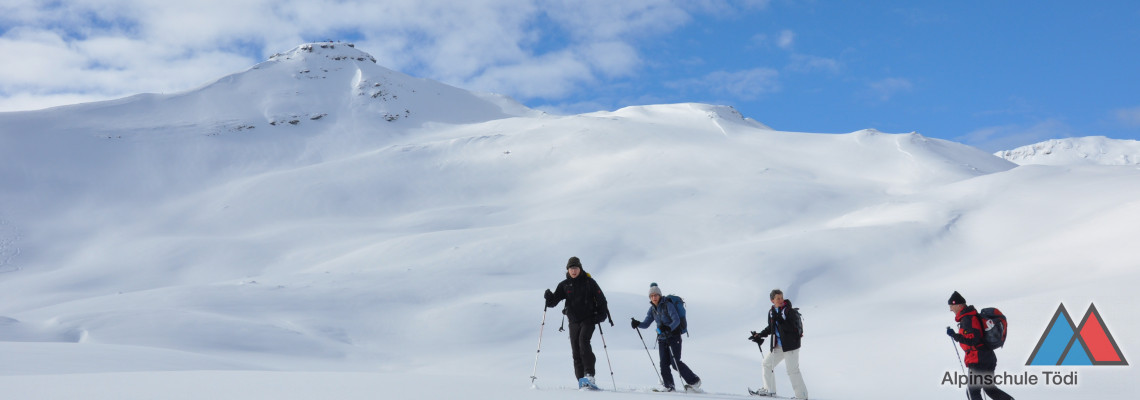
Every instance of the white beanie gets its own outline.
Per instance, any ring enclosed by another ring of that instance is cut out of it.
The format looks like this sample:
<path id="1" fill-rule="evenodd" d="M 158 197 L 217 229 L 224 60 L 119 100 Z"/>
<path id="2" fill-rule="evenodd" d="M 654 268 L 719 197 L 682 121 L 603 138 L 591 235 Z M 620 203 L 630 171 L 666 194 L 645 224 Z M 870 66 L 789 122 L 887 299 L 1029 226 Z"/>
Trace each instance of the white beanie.
<path id="1" fill-rule="evenodd" d="M 657 294 L 658 295 L 662 295 L 662 292 L 655 281 L 650 284 L 649 293 L 649 295 Z"/>

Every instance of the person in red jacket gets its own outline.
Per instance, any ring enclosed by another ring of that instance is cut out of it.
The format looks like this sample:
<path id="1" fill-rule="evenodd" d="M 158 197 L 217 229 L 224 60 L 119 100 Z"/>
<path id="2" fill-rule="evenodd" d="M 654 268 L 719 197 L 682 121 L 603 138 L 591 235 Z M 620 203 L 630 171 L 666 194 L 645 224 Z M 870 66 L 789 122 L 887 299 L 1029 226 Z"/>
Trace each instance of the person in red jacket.
<path id="1" fill-rule="evenodd" d="M 967 387 L 969 400 L 982 400 L 982 390 L 993 400 L 1012 400 L 1013 398 L 1005 392 L 992 385 L 974 385 L 975 375 L 983 376 L 983 380 L 992 378 L 996 369 L 997 359 L 993 349 L 986 345 L 983 339 L 983 324 L 974 306 L 967 305 L 963 296 L 955 291 L 948 301 L 950 310 L 955 313 L 955 318 L 959 328 L 957 332 L 947 326 L 947 335 L 960 345 L 966 354 L 964 361 L 971 376 L 971 384 Z"/>

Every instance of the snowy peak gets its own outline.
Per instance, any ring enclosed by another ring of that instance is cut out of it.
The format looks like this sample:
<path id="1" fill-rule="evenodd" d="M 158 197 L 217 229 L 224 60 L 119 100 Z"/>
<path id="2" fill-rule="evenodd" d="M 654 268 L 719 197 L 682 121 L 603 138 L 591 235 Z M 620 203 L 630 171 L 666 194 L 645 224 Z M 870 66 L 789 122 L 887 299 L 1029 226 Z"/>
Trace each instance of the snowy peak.
<path id="1" fill-rule="evenodd" d="M 10 116 L 46 130 L 69 130 L 86 133 L 89 126 L 115 127 L 99 133 L 100 137 L 122 138 L 180 135 L 232 136 L 240 134 L 301 133 L 309 135 L 325 132 L 362 131 L 351 127 L 367 126 L 371 132 L 401 132 L 431 123 L 459 124 L 480 122 L 533 113 L 530 109 L 502 96 L 477 94 L 436 81 L 414 77 L 380 66 L 375 57 L 344 42 L 304 43 L 288 51 L 276 54 L 249 69 L 226 76 L 195 89 L 173 94 L 145 94 L 114 100 L 76 105 Z"/>
<path id="2" fill-rule="evenodd" d="M 721 122 L 740 124 L 752 128 L 771 130 L 767 125 L 745 117 L 734 108 L 730 106 L 726 106 L 694 103 L 670 104 L 634 106 L 625 107 L 612 112 L 599 112 L 586 115 L 607 118 L 625 118 L 640 121 L 679 124 L 695 123 L 702 124 L 712 122 L 720 126 Z"/>
<path id="3" fill-rule="evenodd" d="M 247 80 L 258 82 L 249 89 L 240 90 L 253 96 L 276 92 L 273 96 L 254 99 L 252 103 L 263 106 L 261 112 L 268 121 L 298 121 L 297 117 L 327 115 L 333 120 L 343 121 L 348 118 L 355 124 L 399 123 L 411 121 L 416 125 L 432 122 L 455 123 L 479 122 L 507 117 L 519 112 L 517 107 L 508 107 L 500 100 L 491 101 L 487 97 L 431 80 L 413 77 L 378 65 L 375 57 L 355 48 L 355 44 L 342 42 L 305 43 L 283 53 L 274 54 L 266 61 L 245 72 L 235 75 L 232 81 Z M 268 87 L 273 89 L 268 91 L 260 90 Z"/>
<path id="4" fill-rule="evenodd" d="M 346 60 L 369 61 L 376 64 L 376 59 L 366 52 L 356 49 L 354 44 L 341 42 L 323 42 L 319 43 L 311 43 L 303 44 L 291 50 L 270 56 L 268 61 L 280 61 L 298 59 L 307 59 L 313 57 L 322 57 L 336 61 Z"/>
<path id="5" fill-rule="evenodd" d="M 1140 141 L 1113 139 L 1102 136 L 1085 137 L 1060 139 L 1054 139 L 1005 151 L 999 151 L 994 155 L 1021 165 L 1037 164 L 1042 165 L 1136 165 L 1140 164 Z"/>

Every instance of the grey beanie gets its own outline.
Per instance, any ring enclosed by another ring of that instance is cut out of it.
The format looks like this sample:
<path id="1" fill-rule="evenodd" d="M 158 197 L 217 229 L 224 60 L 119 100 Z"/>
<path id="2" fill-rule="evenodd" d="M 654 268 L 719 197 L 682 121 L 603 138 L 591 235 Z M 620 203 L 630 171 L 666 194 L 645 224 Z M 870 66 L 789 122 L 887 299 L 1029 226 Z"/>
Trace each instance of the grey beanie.
<path id="1" fill-rule="evenodd" d="M 649 295 L 657 294 L 658 296 L 662 295 L 662 292 L 655 281 L 650 284 L 649 293 Z"/>

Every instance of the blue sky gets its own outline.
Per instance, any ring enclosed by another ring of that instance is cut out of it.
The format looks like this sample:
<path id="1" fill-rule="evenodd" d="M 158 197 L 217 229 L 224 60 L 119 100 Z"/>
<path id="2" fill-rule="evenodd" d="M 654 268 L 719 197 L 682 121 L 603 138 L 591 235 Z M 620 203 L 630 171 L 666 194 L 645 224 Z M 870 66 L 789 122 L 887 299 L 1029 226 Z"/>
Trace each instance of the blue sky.
<path id="1" fill-rule="evenodd" d="M 145 0 L 77 0 L 63 1 L 3 0 L 0 7 L 0 110 L 20 110 L 120 97 L 137 93 L 189 90 L 305 42 L 332 39 L 352 41 L 386 67 L 470 89 L 507 94 L 532 107 L 560 113 L 577 113 L 656 103 L 697 102 L 732 105 L 745 115 L 780 130 L 841 133 L 872 127 L 887 132 L 916 132 L 996 151 L 1060 137 L 1100 135 L 1140 140 L 1140 23 L 1140 2 L 1104 1 L 1089 4 L 1059 1 L 972 2 L 724 0 L 632 0 L 621 2 L 594 0 L 476 0 L 461 2 L 438 0 L 205 0 L 193 2 L 157 2 Z"/>

